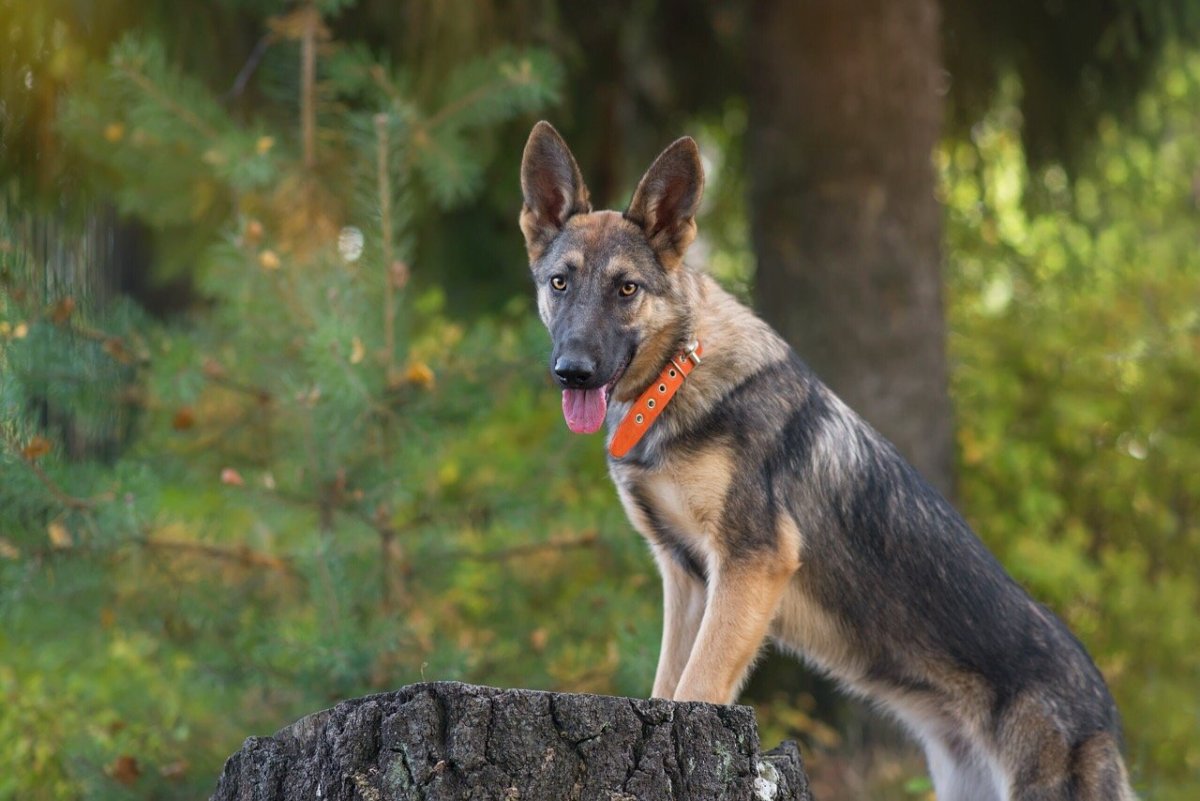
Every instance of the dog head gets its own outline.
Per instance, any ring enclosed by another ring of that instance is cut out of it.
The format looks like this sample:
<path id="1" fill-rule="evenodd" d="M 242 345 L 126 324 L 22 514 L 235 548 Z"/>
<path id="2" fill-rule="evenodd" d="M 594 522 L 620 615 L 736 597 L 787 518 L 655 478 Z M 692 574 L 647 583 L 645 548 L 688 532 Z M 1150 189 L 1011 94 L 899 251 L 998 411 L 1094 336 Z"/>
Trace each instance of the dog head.
<path id="1" fill-rule="evenodd" d="M 593 210 L 578 165 L 563 139 L 551 125 L 540 121 L 532 130 L 523 155 L 520 179 L 524 202 L 520 218 L 538 298 L 538 311 L 553 340 L 550 370 L 563 389 L 563 413 L 571 430 L 591 434 L 603 425 L 610 396 L 623 400 L 637 396 L 692 333 L 683 255 L 696 235 L 695 215 L 702 196 L 704 177 L 696 142 L 687 137 L 678 140 L 661 153 L 641 180 L 625 213 Z"/>

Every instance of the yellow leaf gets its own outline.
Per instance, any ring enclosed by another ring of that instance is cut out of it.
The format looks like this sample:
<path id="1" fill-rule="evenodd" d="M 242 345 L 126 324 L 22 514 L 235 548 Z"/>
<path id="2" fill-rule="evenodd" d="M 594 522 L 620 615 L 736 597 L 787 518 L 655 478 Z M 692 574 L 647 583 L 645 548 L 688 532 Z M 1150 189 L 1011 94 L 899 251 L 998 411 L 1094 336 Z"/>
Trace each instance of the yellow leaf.
<path id="1" fill-rule="evenodd" d="M 423 362 L 419 361 L 415 361 L 408 366 L 405 377 L 409 382 L 423 387 L 427 389 L 432 388 L 435 382 L 435 376 L 431 368 Z"/>
<path id="2" fill-rule="evenodd" d="M 270 151 L 274 144 L 274 138 L 270 136 L 261 136 L 256 143 L 256 150 L 259 155 L 262 155 Z"/>
<path id="3" fill-rule="evenodd" d="M 29 328 L 26 322 L 19 322 L 13 329 L 13 336 L 17 339 L 22 339 L 27 336 Z"/>
<path id="4" fill-rule="evenodd" d="M 452 461 L 442 464 L 438 471 L 438 479 L 441 485 L 448 487 L 456 483 L 460 477 L 460 470 L 458 465 Z"/>
<path id="5" fill-rule="evenodd" d="M 365 356 L 365 348 L 360 338 L 356 335 L 352 341 L 351 353 L 349 359 L 351 364 L 356 365 L 362 362 Z"/>
<path id="6" fill-rule="evenodd" d="M 67 549 L 73 547 L 73 540 L 69 531 L 62 522 L 57 520 L 50 523 L 47 528 L 47 533 L 53 548 L 58 549 Z"/>
<path id="7" fill-rule="evenodd" d="M 17 560 L 20 556 L 20 552 L 18 548 L 6 539 L 0 537 L 0 558 L 12 560 Z"/>
<path id="8" fill-rule="evenodd" d="M 113 143 L 119 142 L 123 138 L 125 133 L 125 129 L 123 124 L 119 122 L 112 122 L 105 127 L 104 132 L 104 137 L 108 142 Z"/>
<path id="9" fill-rule="evenodd" d="M 271 271 L 279 269 L 281 262 L 280 257 L 272 250 L 268 249 L 261 252 L 259 256 L 259 262 L 261 267 L 266 270 Z"/>

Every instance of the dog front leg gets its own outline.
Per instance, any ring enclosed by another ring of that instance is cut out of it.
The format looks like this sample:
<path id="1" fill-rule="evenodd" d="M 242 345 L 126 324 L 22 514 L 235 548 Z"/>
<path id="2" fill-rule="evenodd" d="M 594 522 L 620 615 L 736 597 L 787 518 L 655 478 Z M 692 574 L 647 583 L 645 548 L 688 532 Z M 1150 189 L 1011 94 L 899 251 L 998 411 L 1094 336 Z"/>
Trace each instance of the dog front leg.
<path id="1" fill-rule="evenodd" d="M 674 696 L 675 701 L 702 701 L 720 704 L 732 703 L 751 663 L 763 642 L 789 580 L 796 568 L 762 559 L 749 562 L 721 565 L 715 574 L 709 577 L 707 603 L 697 636 Z"/>
<path id="2" fill-rule="evenodd" d="M 669 699 L 673 697 L 697 636 L 705 606 L 705 594 L 703 584 L 687 571 L 668 553 L 656 547 L 653 552 L 663 580 L 663 628 L 660 654 L 651 697 Z"/>

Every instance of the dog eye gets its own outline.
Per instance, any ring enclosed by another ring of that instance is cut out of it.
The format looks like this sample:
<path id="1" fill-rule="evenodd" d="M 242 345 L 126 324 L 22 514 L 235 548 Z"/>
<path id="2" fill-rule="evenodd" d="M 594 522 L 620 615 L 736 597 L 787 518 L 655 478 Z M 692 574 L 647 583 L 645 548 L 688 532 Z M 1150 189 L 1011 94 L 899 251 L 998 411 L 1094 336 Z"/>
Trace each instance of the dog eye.
<path id="1" fill-rule="evenodd" d="M 624 297 L 629 297 L 635 294 L 638 289 L 638 284 L 631 282 L 625 282 L 620 288 L 619 293 Z"/>
<path id="2" fill-rule="evenodd" d="M 561 275 L 556 275 L 550 278 L 550 284 L 553 289 L 557 291 L 562 291 L 566 289 L 567 283 L 566 278 Z"/>

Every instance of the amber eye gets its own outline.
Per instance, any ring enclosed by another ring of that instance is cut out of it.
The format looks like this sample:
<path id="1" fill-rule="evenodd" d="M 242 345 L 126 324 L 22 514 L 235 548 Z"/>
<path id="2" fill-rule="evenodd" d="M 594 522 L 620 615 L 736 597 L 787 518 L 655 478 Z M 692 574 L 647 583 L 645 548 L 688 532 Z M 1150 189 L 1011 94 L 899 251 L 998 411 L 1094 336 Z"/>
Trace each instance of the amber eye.
<path id="1" fill-rule="evenodd" d="M 567 283 L 566 278 L 561 275 L 555 275 L 550 280 L 550 284 L 555 291 L 562 291 L 566 289 Z"/>
<path id="2" fill-rule="evenodd" d="M 635 294 L 638 289 L 638 285 L 633 282 L 626 282 L 619 288 L 620 295 L 624 297 L 629 297 Z"/>

